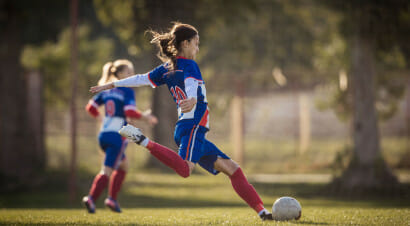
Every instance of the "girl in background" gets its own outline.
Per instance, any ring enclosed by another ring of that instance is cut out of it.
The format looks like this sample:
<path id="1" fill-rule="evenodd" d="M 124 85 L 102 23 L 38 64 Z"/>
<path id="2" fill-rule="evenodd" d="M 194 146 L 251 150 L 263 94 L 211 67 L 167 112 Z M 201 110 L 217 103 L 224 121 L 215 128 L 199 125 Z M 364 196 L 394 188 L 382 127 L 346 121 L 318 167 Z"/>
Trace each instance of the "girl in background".
<path id="1" fill-rule="evenodd" d="M 90 91 L 95 93 L 108 89 L 118 89 L 115 87 L 136 87 L 150 84 L 154 88 L 161 85 L 167 85 L 173 98 L 176 103 L 179 117 L 175 128 L 174 139 L 179 148 L 178 154 L 170 149 L 152 141 L 143 135 L 140 130 L 130 125 L 125 126 L 120 130 L 120 134 L 138 144 L 147 148 L 153 156 L 172 169 L 182 177 L 190 176 L 194 167 L 197 163 L 206 170 L 215 175 L 221 172 L 228 176 L 235 191 L 259 216 L 263 220 L 272 220 L 272 214 L 264 208 L 264 204 L 252 185 L 248 182 L 239 165 L 232 160 L 212 143 L 206 139 L 205 135 L 209 129 L 209 112 L 205 86 L 201 73 L 197 64 L 194 60 L 199 50 L 199 37 L 198 32 L 192 25 L 176 23 L 167 34 L 150 31 L 153 36 L 151 43 L 158 45 L 160 51 L 158 56 L 164 63 L 148 73 L 109 83 L 99 86 L 91 87 Z"/>
<path id="2" fill-rule="evenodd" d="M 125 178 L 128 166 L 127 159 L 125 155 L 125 150 L 128 142 L 117 132 L 120 128 L 128 123 L 132 123 L 138 119 L 142 119 L 153 125 L 157 123 L 157 118 L 148 111 L 142 113 L 136 109 L 134 91 L 130 88 L 121 87 L 102 92 L 94 96 L 88 103 L 86 107 L 87 112 L 98 120 L 103 121 L 101 129 L 98 137 L 100 148 L 105 152 L 105 157 L 101 171 L 95 177 L 88 195 L 83 198 L 83 202 L 89 213 L 95 213 L 95 202 L 98 198 L 104 189 L 108 186 L 108 198 L 105 199 L 105 205 L 115 212 L 121 212 L 120 206 L 117 200 L 117 195 Z M 127 60 L 117 60 L 113 63 L 109 62 L 104 65 L 102 76 L 98 83 L 99 85 L 103 85 L 107 83 L 111 83 L 117 80 L 126 78 L 134 74 L 134 69 L 132 63 Z M 103 119 L 98 110 L 99 105 L 105 105 L 105 116 Z"/>

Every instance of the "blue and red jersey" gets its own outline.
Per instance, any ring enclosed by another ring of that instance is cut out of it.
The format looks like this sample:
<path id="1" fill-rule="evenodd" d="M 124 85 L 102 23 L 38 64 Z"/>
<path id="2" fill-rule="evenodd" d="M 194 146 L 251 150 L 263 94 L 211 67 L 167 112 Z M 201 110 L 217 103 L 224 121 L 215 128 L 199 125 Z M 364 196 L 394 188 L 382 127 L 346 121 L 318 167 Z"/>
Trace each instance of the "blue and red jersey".
<path id="1" fill-rule="evenodd" d="M 198 66 L 194 60 L 179 57 L 176 64 L 177 68 L 173 71 L 169 71 L 166 64 L 161 65 L 149 72 L 148 77 L 153 87 L 154 87 L 166 84 L 177 106 L 178 112 L 178 121 L 189 120 L 194 120 L 195 124 L 208 128 L 209 128 L 208 103 L 207 103 L 205 83 L 202 78 L 202 76 Z M 194 81 L 198 84 L 196 92 L 197 104 L 190 112 L 182 113 L 179 104 L 181 100 L 188 98 L 186 87 L 186 81 L 189 79 Z"/>
<path id="2" fill-rule="evenodd" d="M 104 91 L 97 94 L 87 103 L 86 109 L 91 115 L 95 117 L 99 115 L 98 108 L 99 106 L 104 105 L 105 107 L 105 115 L 102 127 L 100 132 L 118 132 L 119 129 L 126 124 L 126 117 L 139 118 L 141 117 L 141 113 L 136 110 L 134 91 L 130 88 L 124 87 L 118 87 L 113 89 Z"/>

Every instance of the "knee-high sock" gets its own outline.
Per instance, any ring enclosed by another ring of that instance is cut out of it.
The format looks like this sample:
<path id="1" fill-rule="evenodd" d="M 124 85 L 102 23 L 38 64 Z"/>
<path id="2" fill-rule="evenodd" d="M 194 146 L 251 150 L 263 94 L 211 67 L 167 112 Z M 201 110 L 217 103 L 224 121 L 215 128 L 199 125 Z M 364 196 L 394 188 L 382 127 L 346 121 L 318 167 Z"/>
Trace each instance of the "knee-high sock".
<path id="1" fill-rule="evenodd" d="M 150 151 L 151 154 L 164 164 L 172 169 L 181 176 L 184 177 L 188 177 L 190 173 L 188 164 L 175 152 L 168 148 L 152 141 L 149 141 L 148 145 L 146 146 Z"/>
<path id="2" fill-rule="evenodd" d="M 230 178 L 233 187 L 237 194 L 252 208 L 258 213 L 264 209 L 264 207 L 263 203 L 261 199 L 254 188 L 247 180 L 241 169 L 242 168 L 238 168 Z"/>
<path id="3" fill-rule="evenodd" d="M 109 190 L 109 195 L 112 199 L 116 200 L 117 199 L 117 195 L 121 188 L 121 187 L 126 175 L 126 171 L 119 169 L 113 172 L 110 179 Z"/>
<path id="4" fill-rule="evenodd" d="M 101 194 L 103 190 L 107 187 L 109 179 L 107 175 L 103 174 L 99 174 L 95 176 L 93 183 L 89 192 L 89 196 L 91 196 L 94 202 L 95 201 L 96 201 Z"/>

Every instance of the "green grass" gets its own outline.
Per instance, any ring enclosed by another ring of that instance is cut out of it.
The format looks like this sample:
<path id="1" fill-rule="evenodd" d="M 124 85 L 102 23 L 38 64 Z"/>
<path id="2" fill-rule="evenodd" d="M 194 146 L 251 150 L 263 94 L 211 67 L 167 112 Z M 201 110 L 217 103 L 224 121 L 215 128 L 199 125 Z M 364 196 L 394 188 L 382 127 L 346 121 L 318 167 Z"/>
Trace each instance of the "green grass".
<path id="1" fill-rule="evenodd" d="M 255 174 L 290 173 L 333 173 L 333 168 L 334 160 L 337 153 L 344 150 L 347 146 L 347 141 L 339 139 L 316 139 L 311 141 L 310 148 L 304 153 L 300 155 L 297 151 L 297 142 L 292 139 L 265 140 L 247 139 L 245 142 L 245 163 L 241 166 L 249 173 Z M 103 155 L 98 146 L 98 142 L 96 136 L 86 136 L 80 135 L 78 141 L 78 167 L 93 172 L 98 172 L 103 159 Z M 48 167 L 53 168 L 68 168 L 70 152 L 69 139 L 67 135 L 60 134 L 47 137 L 46 142 L 48 158 Z M 388 137 L 381 140 L 382 152 L 387 163 L 394 169 L 403 156 L 408 149 L 408 144 L 405 137 L 399 138 Z M 130 164 L 131 170 L 135 172 L 140 172 L 149 156 L 148 152 L 138 145 L 130 143 L 126 151 Z M 229 139 L 214 139 L 210 135 L 210 139 L 223 151 L 235 160 L 235 156 Z"/>
<path id="2" fill-rule="evenodd" d="M 55 185 L 37 188 L 26 192 L 22 191 L 9 194 L 0 194 L 0 224 L 14 225 L 18 224 L 63 225 L 204 225 L 291 225 L 295 224 L 316 225 L 408 225 L 410 221 L 410 196 L 409 192 L 399 197 L 391 199 L 380 198 L 354 199 L 339 198 L 323 195 L 326 188 L 324 184 L 306 183 L 278 183 L 252 182 L 264 201 L 269 210 L 273 202 L 280 196 L 294 196 L 299 200 L 302 206 L 302 217 L 299 221 L 281 222 L 261 222 L 254 212 L 236 195 L 231 186 L 228 178 L 222 175 L 217 176 L 207 175 L 194 175 L 190 178 L 184 179 L 172 174 L 129 174 L 119 198 L 123 210 L 123 214 L 115 214 L 103 208 L 103 201 L 104 195 L 97 201 L 97 213 L 93 215 L 87 214 L 80 204 L 81 196 L 86 193 L 92 181 L 92 175 L 82 175 L 78 184 L 79 192 L 77 201 L 73 204 L 67 204 L 68 196 L 65 190 L 65 178 L 61 178 L 60 187 Z"/>
<path id="3" fill-rule="evenodd" d="M 198 209 L 186 208 L 164 208 L 160 209 L 152 208 L 138 208 L 127 209 L 121 214 L 112 213 L 107 210 L 102 210 L 94 215 L 90 215 L 81 210 L 65 209 L 57 210 L 53 209 L 33 210 L 22 209 L 10 210 L 0 210 L 0 222 L 4 224 L 13 224 L 70 225 L 294 225 L 390 225 L 407 225 L 410 220 L 410 209 L 404 209 L 362 208 L 328 207 L 325 209 L 321 209 L 313 207 L 305 207 L 303 210 L 303 216 L 299 221 L 279 222 L 261 222 L 255 214 L 251 214 L 247 208 L 211 208 L 207 207 Z"/>

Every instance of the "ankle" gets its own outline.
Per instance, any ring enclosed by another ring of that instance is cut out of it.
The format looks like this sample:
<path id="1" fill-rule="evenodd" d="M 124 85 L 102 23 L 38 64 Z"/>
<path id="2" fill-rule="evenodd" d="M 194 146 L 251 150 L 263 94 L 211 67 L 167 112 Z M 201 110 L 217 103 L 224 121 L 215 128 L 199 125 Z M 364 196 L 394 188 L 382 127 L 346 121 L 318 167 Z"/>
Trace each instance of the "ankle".
<path id="1" fill-rule="evenodd" d="M 144 147 L 149 148 L 149 144 L 151 143 L 148 137 L 144 137 L 146 138 L 144 139 L 138 144 Z"/>

